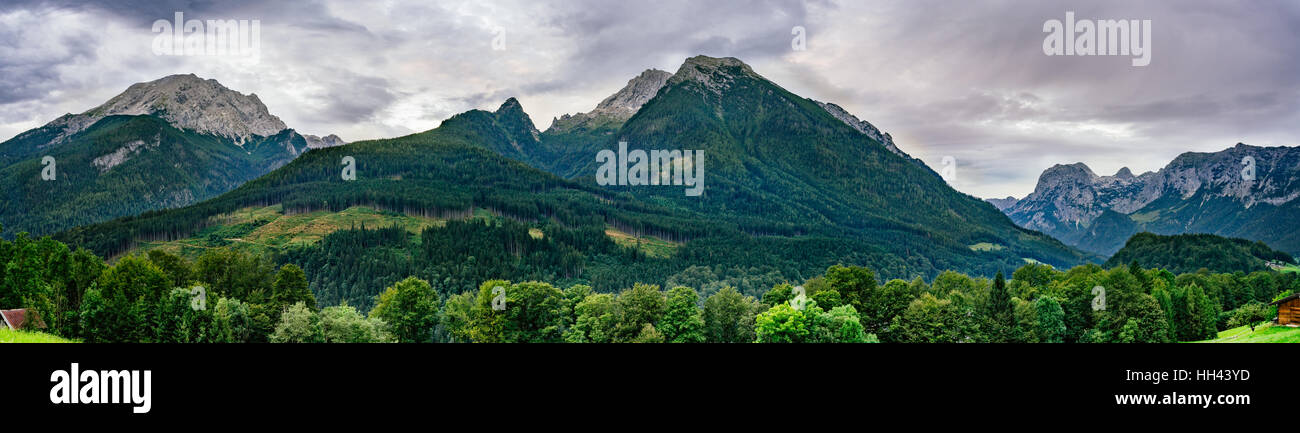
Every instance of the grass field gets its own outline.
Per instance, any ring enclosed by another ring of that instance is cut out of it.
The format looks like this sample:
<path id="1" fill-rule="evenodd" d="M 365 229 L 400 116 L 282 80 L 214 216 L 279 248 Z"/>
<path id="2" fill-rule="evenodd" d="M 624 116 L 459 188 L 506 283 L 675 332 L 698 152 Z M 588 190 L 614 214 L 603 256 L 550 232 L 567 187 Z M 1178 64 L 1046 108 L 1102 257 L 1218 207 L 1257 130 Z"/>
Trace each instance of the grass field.
<path id="1" fill-rule="evenodd" d="M 607 227 L 605 234 L 609 237 L 617 244 L 621 246 L 639 249 L 649 257 L 656 258 L 667 258 L 672 256 L 676 251 L 679 246 L 679 244 L 648 236 L 637 237 L 628 233 L 618 230 L 612 227 Z"/>
<path id="2" fill-rule="evenodd" d="M 325 236 L 336 231 L 356 227 L 378 228 L 398 225 L 417 235 L 426 227 L 444 225 L 445 220 L 386 212 L 363 206 L 355 206 L 339 212 L 320 211 L 303 214 L 285 215 L 279 205 L 258 208 L 249 208 L 213 218 L 218 224 L 205 228 L 188 238 L 171 241 L 142 243 L 140 251 L 159 249 L 194 260 L 207 249 L 227 246 L 252 253 L 264 253 L 293 246 L 303 246 L 316 243 Z"/>
<path id="3" fill-rule="evenodd" d="M 1005 248 L 1005 246 L 999 244 L 995 244 L 986 242 L 981 242 L 967 247 L 973 251 L 999 251 Z"/>
<path id="4" fill-rule="evenodd" d="M 6 328 L 0 328 L 0 343 L 75 343 L 79 341 L 65 339 L 57 336 L 39 332 L 19 331 L 13 331 Z"/>
<path id="5" fill-rule="evenodd" d="M 208 250 L 214 248 L 228 247 L 254 254 L 265 254 L 296 246 L 306 246 L 316 243 L 330 233 L 355 227 L 378 228 L 398 225 L 415 235 L 413 242 L 420 243 L 419 234 L 426 227 L 446 225 L 446 219 L 412 216 L 400 213 L 383 211 L 363 206 L 354 206 L 339 212 L 320 211 L 302 214 L 285 215 L 280 205 L 253 207 L 214 217 L 211 225 L 184 239 L 167 241 L 143 242 L 133 253 L 161 250 L 194 260 Z M 648 257 L 669 258 L 678 248 L 678 244 L 647 236 L 638 237 L 610 228 L 605 233 L 619 245 L 640 248 Z M 493 220 L 503 217 L 478 207 L 469 218 Z M 545 234 L 537 228 L 530 228 L 529 235 L 537 239 L 545 238 Z"/>
<path id="6" fill-rule="evenodd" d="M 1257 326 L 1253 332 L 1248 327 L 1244 326 L 1223 331 L 1218 334 L 1218 339 L 1201 341 L 1209 343 L 1300 343 L 1300 327 L 1274 326 L 1270 324 Z"/>

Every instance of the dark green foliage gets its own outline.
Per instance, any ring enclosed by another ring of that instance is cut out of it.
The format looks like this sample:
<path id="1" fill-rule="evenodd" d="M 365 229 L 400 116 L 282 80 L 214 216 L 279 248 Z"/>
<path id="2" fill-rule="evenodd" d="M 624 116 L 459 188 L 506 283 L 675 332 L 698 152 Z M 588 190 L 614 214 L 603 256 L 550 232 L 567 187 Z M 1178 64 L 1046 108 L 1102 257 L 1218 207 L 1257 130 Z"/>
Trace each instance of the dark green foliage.
<path id="1" fill-rule="evenodd" d="M 71 137 L 68 142 L 37 151 L 32 144 L 32 136 L 22 136 L 0 144 L 0 218 L 5 224 L 3 235 L 9 237 L 24 231 L 40 235 L 51 234 L 80 225 L 100 222 L 154 210 L 187 205 L 217 196 L 282 165 L 306 149 L 306 142 L 290 129 L 271 137 L 255 137 L 241 147 L 227 139 L 176 129 L 157 116 L 109 116 Z M 55 157 L 56 179 L 50 181 L 42 180 L 42 156 Z M 119 153 L 125 160 L 118 165 L 95 164 L 95 159 Z"/>
<path id="2" fill-rule="evenodd" d="M 389 325 L 394 337 L 401 342 L 426 342 L 430 340 L 434 326 L 438 320 L 437 316 L 440 303 L 439 296 L 426 281 L 414 277 L 410 277 L 393 285 L 379 295 L 376 305 L 369 315 L 382 320 Z"/>
<path id="3" fill-rule="evenodd" d="M 704 321 L 706 341 L 713 342 L 736 343 L 753 341 L 755 337 L 753 328 L 756 315 L 761 312 L 761 305 L 753 298 L 742 295 L 733 288 L 726 287 L 716 293 L 705 300 L 702 312 L 702 317 Z"/>
<path id="4" fill-rule="evenodd" d="M 1037 331 L 1039 341 L 1045 343 L 1061 343 L 1065 342 L 1066 328 L 1064 321 L 1064 312 L 1060 305 L 1056 300 L 1049 296 L 1045 296 L 1038 299 L 1035 304 L 1037 311 L 1038 327 Z"/>
<path id="5" fill-rule="evenodd" d="M 994 282 L 989 295 L 988 304 L 988 309 L 990 316 L 997 322 L 1003 324 L 1009 324 L 1011 320 L 1012 307 L 1010 294 L 1008 293 L 1005 279 L 1002 272 L 998 271 L 995 277 Z"/>
<path id="6" fill-rule="evenodd" d="M 1113 256 L 1104 265 L 1109 267 L 1131 262 L 1140 263 L 1143 267 L 1164 269 L 1177 274 L 1192 273 L 1202 268 L 1218 273 L 1247 272 L 1267 270 L 1266 261 L 1278 261 L 1288 264 L 1295 264 L 1294 260 L 1289 254 L 1271 249 L 1262 242 L 1233 238 L 1226 238 L 1209 234 L 1190 234 L 1163 236 L 1143 232 L 1135 235 Z"/>
<path id="7" fill-rule="evenodd" d="M 666 306 L 666 311 L 658 329 L 664 336 L 666 342 L 675 343 L 697 343 L 705 341 L 704 330 L 704 323 L 698 303 L 699 298 L 696 290 L 686 287 L 675 287 L 667 293 Z"/>

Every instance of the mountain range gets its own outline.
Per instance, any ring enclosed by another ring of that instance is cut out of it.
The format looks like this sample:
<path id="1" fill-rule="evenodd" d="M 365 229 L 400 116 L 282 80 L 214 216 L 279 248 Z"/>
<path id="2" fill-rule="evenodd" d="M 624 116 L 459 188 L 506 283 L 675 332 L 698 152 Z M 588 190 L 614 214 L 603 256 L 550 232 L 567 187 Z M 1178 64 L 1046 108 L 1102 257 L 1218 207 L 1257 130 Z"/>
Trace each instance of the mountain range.
<path id="1" fill-rule="evenodd" d="M 22 231 L 37 235 L 50 234 L 76 226 L 158 209 L 180 207 L 214 197 L 281 166 L 310 149 L 344 145 L 337 136 L 316 137 L 300 135 L 271 114 L 256 95 L 236 93 L 214 80 L 205 80 L 191 74 L 169 76 L 151 82 L 135 84 L 103 104 L 82 113 L 64 115 L 43 126 L 18 135 L 0 144 L 0 221 L 7 237 Z"/>
<path id="2" fill-rule="evenodd" d="M 1053 166 L 1042 173 L 1034 191 L 1023 199 L 1010 198 L 989 200 L 1020 226 L 1040 231 L 1086 251 L 1109 256 L 1119 250 L 1132 235 L 1145 231 L 1163 235 L 1203 233 L 1265 242 L 1269 246 L 1294 255 L 1300 252 L 1300 231 L 1294 230 L 1294 225 L 1300 218 L 1300 147 L 1259 147 L 1239 143 L 1223 151 L 1208 153 L 1189 152 L 1180 155 L 1160 170 L 1136 175 L 1125 167 L 1112 176 L 1097 175 L 1083 163 Z"/>
<path id="3" fill-rule="evenodd" d="M 510 98 L 493 111 L 473 110 L 449 118 L 436 129 L 393 139 L 369 140 L 307 152 L 287 164 L 220 196 L 188 206 L 73 228 L 55 237 L 107 256 L 129 251 L 147 240 L 183 239 L 249 208 L 273 206 L 278 215 L 334 214 L 358 206 L 441 219 L 461 219 L 484 214 L 528 224 L 551 248 L 532 269 L 550 269 L 549 273 L 523 273 L 516 278 L 568 278 L 610 290 L 638 281 L 662 284 L 700 267 L 781 281 L 802 281 L 837 263 L 867 265 L 887 278 L 931 277 L 948 269 L 984 275 L 1007 271 L 1031 261 L 1063 267 L 1099 260 L 1040 233 L 1018 227 L 991 204 L 951 189 L 936 173 L 898 149 L 889 136 L 833 105 L 797 96 L 763 77 L 738 59 L 699 56 L 687 59 L 675 73 L 647 70 L 589 112 L 555 119 L 545 132 L 538 130 L 517 99 Z M 688 197 L 677 187 L 599 186 L 594 180 L 599 150 L 614 150 L 625 141 L 631 150 L 697 150 L 707 154 L 703 196 Z M 395 257 L 439 256 L 439 263 L 482 263 L 483 256 L 469 254 L 472 245 L 495 245 L 500 236 L 462 234 L 451 244 L 426 245 L 425 253 L 393 252 Z M 670 245 L 672 253 L 663 258 L 621 253 L 610 240 L 614 235 Z M 360 281 L 348 291 L 381 290 L 383 281 Z M 340 176 L 345 157 L 355 161 L 355 181 Z M 317 245 L 296 245 L 292 257 L 308 257 Z M 531 261 L 524 247 L 510 246 L 517 260 Z M 464 269 L 429 271 L 433 281 Z M 398 259 L 372 260 L 372 267 Z"/>

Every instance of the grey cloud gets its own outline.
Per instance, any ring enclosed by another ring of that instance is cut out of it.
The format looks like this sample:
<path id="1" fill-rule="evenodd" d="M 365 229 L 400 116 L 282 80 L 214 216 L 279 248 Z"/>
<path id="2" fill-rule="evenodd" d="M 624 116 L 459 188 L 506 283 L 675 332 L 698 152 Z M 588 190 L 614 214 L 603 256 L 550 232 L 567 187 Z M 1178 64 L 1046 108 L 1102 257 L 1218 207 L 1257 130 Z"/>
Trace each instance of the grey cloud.
<path id="1" fill-rule="evenodd" d="M 0 12 L 73 10 L 145 32 L 151 22 L 183 10 L 188 18 L 261 19 L 265 52 L 260 67 L 242 69 L 199 58 L 158 57 L 133 51 L 127 59 L 96 56 L 124 44 L 105 35 L 99 27 L 0 29 L 0 122 L 24 122 L 97 106 L 107 91 L 170 74 L 195 72 L 246 93 L 256 91 L 276 114 L 298 129 L 315 133 L 346 132 L 352 141 L 426 129 L 452 114 L 472 108 L 495 109 L 505 98 L 517 96 L 540 124 L 562 110 L 587 110 L 646 68 L 674 71 L 686 57 L 698 54 L 739 57 L 785 88 L 806 97 L 838 104 L 893 135 L 900 148 L 936 166 L 944 155 L 955 155 L 961 164 L 964 192 L 985 196 L 1023 195 L 1031 190 L 1039 172 L 1053 164 L 1083 161 L 1102 173 L 1130 164 L 1136 172 L 1158 168 L 1179 152 L 1223 149 L 1237 142 L 1297 144 L 1300 108 L 1300 1 L 1258 0 L 1245 5 L 1206 0 L 1155 3 L 1123 1 L 902 0 L 858 2 L 764 0 L 752 1 L 498 1 L 354 3 L 340 0 L 227 2 L 126 0 L 95 2 L 10 0 L 0 4 Z M 1062 19 L 1069 9 L 1080 19 L 1151 19 L 1154 27 L 1152 65 L 1136 69 L 1123 57 L 1048 57 L 1041 50 L 1043 20 Z M 52 52 L 11 50 L 22 30 L 67 48 Z M 791 27 L 806 27 L 809 52 L 791 54 Z M 509 50 L 497 53 L 489 49 L 494 25 L 506 28 Z"/>

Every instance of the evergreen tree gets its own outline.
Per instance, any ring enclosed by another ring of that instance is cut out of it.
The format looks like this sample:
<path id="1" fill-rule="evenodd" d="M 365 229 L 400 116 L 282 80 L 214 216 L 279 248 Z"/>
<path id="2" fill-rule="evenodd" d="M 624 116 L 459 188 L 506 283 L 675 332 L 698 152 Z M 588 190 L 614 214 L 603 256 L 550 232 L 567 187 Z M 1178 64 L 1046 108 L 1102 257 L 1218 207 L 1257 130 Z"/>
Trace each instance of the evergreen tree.
<path id="1" fill-rule="evenodd" d="M 995 277 L 988 299 L 988 308 L 990 316 L 996 323 L 1005 326 L 1010 324 L 1011 320 L 1012 306 L 1009 292 L 1007 290 L 1006 281 L 1002 272 L 998 271 Z"/>

